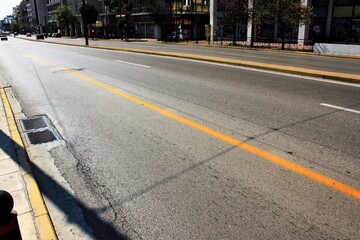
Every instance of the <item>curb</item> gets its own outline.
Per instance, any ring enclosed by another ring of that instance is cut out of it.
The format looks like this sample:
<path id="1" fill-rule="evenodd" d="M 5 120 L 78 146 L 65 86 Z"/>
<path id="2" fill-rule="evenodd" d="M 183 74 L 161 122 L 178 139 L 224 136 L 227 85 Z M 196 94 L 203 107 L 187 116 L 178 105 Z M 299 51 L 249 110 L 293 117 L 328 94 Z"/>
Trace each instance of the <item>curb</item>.
<path id="1" fill-rule="evenodd" d="M 54 42 L 46 41 L 41 41 L 47 43 L 60 45 L 73 46 L 87 48 L 102 49 L 106 50 L 119 51 L 138 53 L 153 55 L 173 57 L 179 58 L 196 60 L 205 61 L 224 64 L 228 64 L 258 69 L 272 71 L 294 74 L 300 75 L 340 81 L 345 82 L 360 83 L 360 75 L 343 73 L 327 71 L 318 70 L 296 67 L 280 65 L 263 63 L 251 61 L 231 59 L 218 57 L 204 56 L 203 55 L 187 54 L 172 52 L 157 51 L 137 49 L 127 48 L 108 47 L 98 46 L 88 46 L 69 43 Z M 25 40 L 38 42 L 33 39 L 28 39 L 20 38 Z"/>
<path id="2" fill-rule="evenodd" d="M 27 193 L 31 207 L 33 211 L 33 218 L 36 230 L 38 235 L 38 239 L 45 240 L 56 240 L 58 239 L 52 222 L 43 198 L 39 188 L 33 175 L 30 167 L 28 163 L 29 159 L 19 132 L 17 126 L 11 106 L 4 88 L 1 88 L 0 91 L 9 126 L 12 140 L 18 145 L 15 149 L 20 164 L 22 169 L 21 171 L 26 187 Z"/>
<path id="3" fill-rule="evenodd" d="M 316 56 L 327 57 L 341 58 L 350 59 L 360 59 L 360 56 L 345 55 L 337 54 L 327 54 L 312 52 L 307 51 L 291 50 L 286 50 L 263 48 L 260 47 L 256 48 L 252 48 L 245 46 L 228 46 L 222 45 L 224 46 L 214 45 L 205 45 L 189 43 L 188 44 L 176 43 L 167 43 L 165 44 L 182 45 L 186 45 L 204 47 L 210 47 L 225 48 L 238 49 L 252 51 L 272 52 L 283 53 L 295 54 L 302 55 Z"/>

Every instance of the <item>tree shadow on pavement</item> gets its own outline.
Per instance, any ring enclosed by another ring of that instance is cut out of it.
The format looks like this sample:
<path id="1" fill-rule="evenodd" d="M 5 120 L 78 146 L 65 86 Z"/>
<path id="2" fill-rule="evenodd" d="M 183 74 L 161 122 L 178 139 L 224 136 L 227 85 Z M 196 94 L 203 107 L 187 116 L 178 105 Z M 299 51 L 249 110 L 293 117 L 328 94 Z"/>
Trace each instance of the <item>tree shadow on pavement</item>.
<path id="1" fill-rule="evenodd" d="M 83 221 L 83 213 L 79 210 L 74 215 L 74 209 L 80 209 L 83 211 L 86 216 L 86 220 L 90 220 L 97 225 L 97 229 L 107 230 L 101 233 L 96 233 L 95 236 L 98 239 L 109 239 L 124 240 L 129 239 L 124 235 L 109 222 L 103 219 L 99 215 L 100 209 L 92 209 L 86 206 L 86 204 L 77 199 L 74 195 L 62 186 L 35 164 L 30 161 L 27 155 L 26 150 L 13 141 L 7 134 L 0 130 L 0 140 L 8 143 L 6 147 L 1 146 L 1 148 L 13 161 L 17 163 L 22 170 L 29 174 L 34 174 L 38 182 L 45 183 L 47 187 L 39 187 L 43 196 L 53 204 L 67 217 L 66 221 L 75 225 L 89 236 L 94 236 L 93 232 L 89 227 L 82 223 Z M 20 160 L 21 155 L 25 156 L 26 162 L 31 170 Z"/>

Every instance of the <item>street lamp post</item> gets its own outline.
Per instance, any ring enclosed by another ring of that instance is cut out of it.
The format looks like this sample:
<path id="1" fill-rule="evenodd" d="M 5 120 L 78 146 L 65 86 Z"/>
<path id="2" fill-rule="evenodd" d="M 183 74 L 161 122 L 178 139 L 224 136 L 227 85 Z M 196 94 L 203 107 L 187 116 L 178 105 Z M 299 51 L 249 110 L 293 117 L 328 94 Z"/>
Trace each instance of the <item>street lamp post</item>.
<path id="1" fill-rule="evenodd" d="M 87 26 L 85 18 L 86 13 L 85 0 L 82 0 L 83 14 L 82 18 L 83 22 L 84 33 L 85 41 L 85 45 L 88 46 L 89 44 L 88 37 Z"/>

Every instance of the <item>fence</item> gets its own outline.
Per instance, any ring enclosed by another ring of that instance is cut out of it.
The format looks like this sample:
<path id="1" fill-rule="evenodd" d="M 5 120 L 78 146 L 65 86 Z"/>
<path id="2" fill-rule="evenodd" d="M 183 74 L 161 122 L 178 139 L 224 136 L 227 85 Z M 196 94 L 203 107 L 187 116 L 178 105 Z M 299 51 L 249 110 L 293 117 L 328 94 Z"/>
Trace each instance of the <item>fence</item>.
<path id="1" fill-rule="evenodd" d="M 215 41 L 197 40 L 199 41 L 193 40 L 189 40 L 191 41 L 185 41 L 183 42 L 194 44 L 204 45 L 219 46 L 250 47 L 250 43 L 247 41 L 235 41 L 235 45 L 232 40 L 219 40 Z M 285 50 L 298 51 L 305 51 L 312 52 L 313 50 L 313 44 L 308 43 L 304 44 L 294 43 L 285 43 Z M 271 42 L 255 41 L 253 44 L 254 49 L 255 48 L 272 49 L 281 49 L 283 43 L 279 42 Z"/>

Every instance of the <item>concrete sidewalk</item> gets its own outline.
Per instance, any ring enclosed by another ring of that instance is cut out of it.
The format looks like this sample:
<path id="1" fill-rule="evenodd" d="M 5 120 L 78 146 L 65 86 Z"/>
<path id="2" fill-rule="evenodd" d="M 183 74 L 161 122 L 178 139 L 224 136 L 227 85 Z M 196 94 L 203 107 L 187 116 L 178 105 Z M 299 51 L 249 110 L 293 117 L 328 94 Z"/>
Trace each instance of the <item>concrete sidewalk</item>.
<path id="1" fill-rule="evenodd" d="M 0 189 L 9 192 L 14 199 L 14 206 L 13 210 L 17 212 L 20 231 L 23 240 L 48 239 L 56 240 L 57 237 L 46 207 L 43 199 L 28 163 L 28 157 L 18 130 L 8 98 L 6 89 L 2 88 L 0 90 L 1 95 L 0 108 Z"/>

